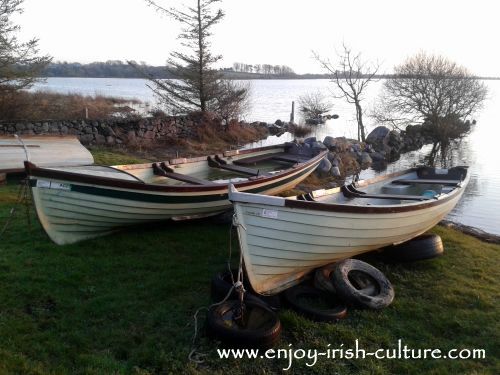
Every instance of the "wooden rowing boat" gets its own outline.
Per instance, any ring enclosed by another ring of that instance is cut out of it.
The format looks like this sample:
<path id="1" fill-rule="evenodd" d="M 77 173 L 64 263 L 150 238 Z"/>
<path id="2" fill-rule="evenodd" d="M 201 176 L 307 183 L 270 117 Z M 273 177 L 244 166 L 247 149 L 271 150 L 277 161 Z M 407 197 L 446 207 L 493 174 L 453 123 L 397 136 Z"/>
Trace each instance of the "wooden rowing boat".
<path id="1" fill-rule="evenodd" d="M 17 138 L 13 136 L 0 136 L 0 172 L 7 173 L 16 173 L 24 171 L 24 161 L 28 160 L 40 167 L 69 166 L 75 166 L 88 165 L 94 163 L 91 153 L 81 144 L 76 136 L 23 136 Z"/>
<path id="2" fill-rule="evenodd" d="M 265 194 L 276 194 L 293 187 L 311 173 L 325 156 L 327 151 L 306 155 L 290 145 L 281 145 L 250 150 L 239 150 L 227 151 L 220 155 L 187 159 L 175 159 L 160 163 L 114 166 L 110 167 L 94 166 L 41 168 L 29 162 L 25 163 L 35 206 L 40 222 L 51 239 L 58 244 L 67 244 L 104 235 L 125 226 L 168 219 L 181 220 L 215 215 L 231 208 L 231 203 L 227 200 L 228 184 L 232 183 L 242 191 Z"/>
<path id="3" fill-rule="evenodd" d="M 408 170 L 328 190 L 321 190 L 301 196 L 286 198 L 265 196 L 240 192 L 236 186 L 230 186 L 229 198 L 234 204 L 238 225 L 238 233 L 244 261 L 250 283 L 255 291 L 262 294 L 275 294 L 297 283 L 312 270 L 330 263 L 389 245 L 404 242 L 423 233 L 434 226 L 452 210 L 460 199 L 469 180 L 468 167 L 457 167 L 447 170 L 422 167 Z"/>

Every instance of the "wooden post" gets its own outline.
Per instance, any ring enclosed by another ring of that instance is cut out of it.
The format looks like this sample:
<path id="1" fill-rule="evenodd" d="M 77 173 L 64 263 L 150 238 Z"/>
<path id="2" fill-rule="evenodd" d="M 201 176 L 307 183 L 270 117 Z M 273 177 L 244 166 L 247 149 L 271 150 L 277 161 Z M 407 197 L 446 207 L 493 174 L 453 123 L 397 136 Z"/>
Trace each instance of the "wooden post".
<path id="1" fill-rule="evenodd" d="M 85 107 L 85 119 L 88 119 L 88 107 Z"/>
<path id="2" fill-rule="evenodd" d="M 292 109 L 290 115 L 290 123 L 294 123 L 294 101 L 292 101 Z"/>

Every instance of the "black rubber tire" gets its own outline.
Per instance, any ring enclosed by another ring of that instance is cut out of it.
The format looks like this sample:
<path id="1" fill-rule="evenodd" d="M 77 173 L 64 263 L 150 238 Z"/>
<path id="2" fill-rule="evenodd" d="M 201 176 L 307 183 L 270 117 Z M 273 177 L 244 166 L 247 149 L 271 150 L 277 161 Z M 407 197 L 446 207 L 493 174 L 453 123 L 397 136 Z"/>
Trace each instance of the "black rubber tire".
<path id="1" fill-rule="evenodd" d="M 220 302 L 225 298 L 232 286 L 232 280 L 230 270 L 226 270 L 216 274 L 211 281 L 211 298 L 213 302 Z M 274 310 L 279 310 L 281 307 L 281 295 L 265 296 L 254 293 L 248 282 L 246 282 L 247 278 L 244 276 L 244 288 L 246 289 L 245 300 L 251 300 L 263 303 L 267 305 Z M 231 299 L 238 299 L 237 293 L 234 290 L 229 297 Z M 234 279 L 236 279 L 238 271 L 235 269 L 231 269 Z"/>
<path id="2" fill-rule="evenodd" d="M 314 321 L 323 322 L 335 322 L 347 316 L 347 308 L 337 295 L 318 289 L 308 285 L 301 284 L 285 290 L 283 294 L 285 300 L 292 309 L 302 315 Z M 305 305 L 299 298 L 305 296 L 316 298 L 320 298 L 328 301 L 332 308 L 326 309 L 320 309 Z"/>
<path id="3" fill-rule="evenodd" d="M 335 268 L 335 263 L 331 263 L 323 267 L 316 269 L 314 276 L 314 287 L 321 290 L 332 293 L 336 293 L 335 288 L 331 280 L 331 275 Z"/>
<path id="4" fill-rule="evenodd" d="M 371 309 L 381 309 L 386 307 L 392 303 L 395 294 L 392 286 L 390 282 L 381 271 L 365 262 L 355 259 L 347 259 L 338 263 L 332 275 L 332 281 L 335 286 L 338 295 L 347 303 L 357 307 Z"/>
<path id="5" fill-rule="evenodd" d="M 245 313 L 249 320 L 251 327 L 242 328 L 232 319 L 235 309 L 239 308 L 239 301 L 235 300 L 229 300 L 210 309 L 207 314 L 207 324 L 208 334 L 212 337 L 232 347 L 255 348 L 269 348 L 279 341 L 282 329 L 281 323 L 276 313 L 264 304 L 253 301 L 245 301 Z"/>
<path id="6" fill-rule="evenodd" d="M 231 272 L 227 270 L 219 272 L 212 278 L 211 283 L 211 298 L 213 302 L 218 302 L 224 299 L 227 294 L 231 288 L 232 284 L 231 273 L 235 279 L 237 275 L 237 270 L 232 269 Z M 236 294 L 233 290 L 233 292 L 229 298 L 238 299 Z"/>
<path id="7" fill-rule="evenodd" d="M 382 258 L 389 261 L 404 262 L 410 262 L 431 259 L 443 255 L 444 249 L 442 241 L 440 236 L 435 234 L 423 234 L 401 244 L 385 248 L 381 251 Z"/>

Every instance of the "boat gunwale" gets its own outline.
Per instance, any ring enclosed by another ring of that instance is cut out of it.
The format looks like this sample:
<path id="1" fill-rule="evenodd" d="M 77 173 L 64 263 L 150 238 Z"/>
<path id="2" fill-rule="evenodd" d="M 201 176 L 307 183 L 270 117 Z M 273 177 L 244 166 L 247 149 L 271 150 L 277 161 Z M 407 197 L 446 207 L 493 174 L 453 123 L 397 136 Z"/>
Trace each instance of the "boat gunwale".
<path id="1" fill-rule="evenodd" d="M 34 164 L 30 162 L 25 162 L 25 170 L 28 176 L 33 177 L 42 177 L 71 182 L 110 187 L 143 191 L 166 192 L 176 192 L 180 193 L 187 192 L 207 192 L 226 189 L 229 184 L 213 183 L 201 185 L 188 184 L 171 186 L 162 184 L 146 183 L 143 181 L 135 181 L 123 180 L 111 177 L 95 176 L 65 171 L 59 171 L 48 168 L 38 167 Z M 325 150 L 305 162 L 294 165 L 276 174 L 249 179 L 248 180 L 234 183 L 235 186 L 243 188 L 263 183 L 267 183 L 306 169 L 315 163 L 319 163 L 325 156 L 328 150 Z M 263 151 L 261 149 L 271 149 L 277 146 L 270 146 L 257 149 L 251 149 L 255 152 Z M 122 170 L 113 166 L 117 170 Z M 150 166 L 152 164 L 143 164 Z"/>
<path id="2" fill-rule="evenodd" d="M 250 153 L 265 151 L 275 149 L 281 149 L 285 148 L 286 144 L 284 143 L 277 145 L 265 146 L 257 148 L 241 150 L 236 150 L 224 151 L 220 153 L 213 155 L 221 155 L 225 157 L 229 157 L 237 155 L 244 155 Z M 176 165 L 193 163 L 198 162 L 202 162 L 207 160 L 207 156 L 212 156 L 207 154 L 206 156 L 187 158 L 179 158 L 169 159 L 164 161 L 167 165 L 176 167 Z M 134 169 L 138 169 L 150 167 L 152 163 L 142 163 L 140 164 L 132 164 L 114 165 L 115 168 L 122 170 Z"/>
<path id="3" fill-rule="evenodd" d="M 326 203 L 283 198 L 281 197 L 271 197 L 245 193 L 236 191 L 237 185 L 230 189 L 229 200 L 233 203 L 244 203 L 270 205 L 276 207 L 297 208 L 312 211 L 333 212 L 354 213 L 373 214 L 406 212 L 422 210 L 446 203 L 447 202 L 463 192 L 470 179 L 470 171 L 465 167 L 466 175 L 462 182 L 462 184 L 452 191 L 439 198 L 423 202 L 416 202 L 394 205 L 360 205 L 344 204 Z M 393 178 L 405 174 L 417 171 L 420 167 L 416 167 L 360 181 L 358 186 L 365 186 Z M 237 198 L 239 194 L 245 195 L 251 199 L 247 200 Z M 317 196 L 327 196 L 322 189 L 315 191 L 323 193 Z M 333 188 L 329 194 L 333 194 L 338 188 Z"/>

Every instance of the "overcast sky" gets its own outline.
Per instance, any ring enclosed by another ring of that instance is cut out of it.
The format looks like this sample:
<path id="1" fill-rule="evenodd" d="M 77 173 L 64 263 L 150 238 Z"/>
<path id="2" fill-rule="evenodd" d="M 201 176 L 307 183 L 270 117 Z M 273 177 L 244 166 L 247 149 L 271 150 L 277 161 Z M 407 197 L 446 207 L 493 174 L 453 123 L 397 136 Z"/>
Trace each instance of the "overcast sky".
<path id="1" fill-rule="evenodd" d="M 495 0 L 421 0 L 417 1 L 377 0 L 338 1 L 331 0 L 224 0 L 220 3 L 227 16 L 214 28 L 213 51 L 223 55 L 222 66 L 230 66 L 235 62 L 288 65 L 298 73 L 322 72 L 317 63 L 311 58 L 313 50 L 326 57 L 334 57 L 344 42 L 369 60 L 379 60 L 382 64 L 382 71 L 390 72 L 393 66 L 421 50 L 443 55 L 466 67 L 475 74 L 486 76 L 500 76 L 500 49 L 497 41 L 500 36 L 499 2 Z M 157 65 L 164 64 L 170 52 L 178 47 L 178 24 L 154 11 L 144 0 L 24 0 L 24 13 L 14 19 L 22 27 L 21 38 L 26 39 L 36 36 L 42 52 L 52 55 L 56 61 L 84 62 L 131 59 Z M 194 4 L 195 0 L 157 0 L 165 5 Z"/>

